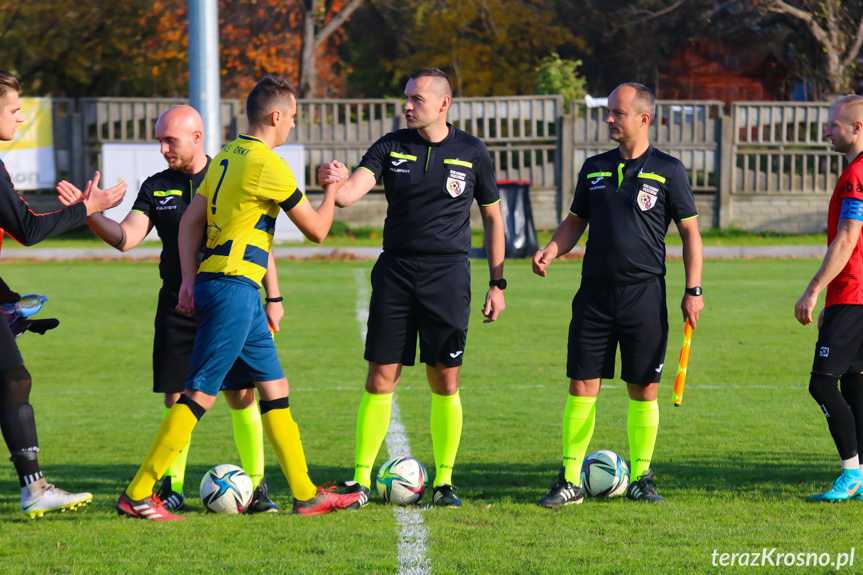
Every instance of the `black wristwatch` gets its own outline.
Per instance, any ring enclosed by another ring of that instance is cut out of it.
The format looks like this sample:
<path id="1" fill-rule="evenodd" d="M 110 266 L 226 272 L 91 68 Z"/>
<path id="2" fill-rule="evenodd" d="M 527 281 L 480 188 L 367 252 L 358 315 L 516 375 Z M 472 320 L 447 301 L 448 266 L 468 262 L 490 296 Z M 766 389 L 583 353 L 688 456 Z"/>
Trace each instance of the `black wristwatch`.
<path id="1" fill-rule="evenodd" d="M 689 295 L 696 296 L 701 296 L 702 294 L 702 289 L 699 285 L 695 287 L 689 288 L 685 288 L 685 293 Z"/>
<path id="2" fill-rule="evenodd" d="M 507 281 L 503 278 L 502 278 L 498 280 L 490 280 L 489 283 L 489 287 L 497 287 L 502 290 L 505 290 L 507 286 Z"/>

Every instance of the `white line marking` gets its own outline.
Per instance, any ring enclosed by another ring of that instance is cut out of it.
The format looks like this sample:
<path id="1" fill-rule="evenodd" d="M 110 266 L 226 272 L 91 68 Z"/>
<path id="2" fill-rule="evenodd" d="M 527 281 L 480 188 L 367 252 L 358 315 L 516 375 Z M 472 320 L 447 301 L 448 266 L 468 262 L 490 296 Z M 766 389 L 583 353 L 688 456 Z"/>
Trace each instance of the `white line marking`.
<path id="1" fill-rule="evenodd" d="M 427 555 L 428 547 L 427 543 L 428 531 L 424 523 L 421 510 L 413 507 L 397 507 L 392 508 L 399 527 L 398 560 L 398 573 L 406 575 L 430 575 L 431 569 Z M 390 426 L 385 440 L 389 457 L 410 455 L 410 447 L 408 435 L 400 417 L 400 409 L 395 392 L 393 397 Z M 365 341 L 367 331 L 369 291 L 363 268 L 355 268 L 353 272 L 355 279 L 357 292 L 356 307 L 356 318 L 360 326 L 361 338 Z"/>

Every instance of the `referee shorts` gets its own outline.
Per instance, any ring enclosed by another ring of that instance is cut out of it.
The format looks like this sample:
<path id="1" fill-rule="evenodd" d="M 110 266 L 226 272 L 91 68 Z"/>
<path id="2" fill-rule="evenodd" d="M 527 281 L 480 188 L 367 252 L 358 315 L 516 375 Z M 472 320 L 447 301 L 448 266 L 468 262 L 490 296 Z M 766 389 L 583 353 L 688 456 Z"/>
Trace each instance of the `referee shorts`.
<path id="1" fill-rule="evenodd" d="M 159 292 L 155 323 L 152 360 L 153 364 L 153 392 L 158 393 L 180 393 L 184 391 L 197 329 L 197 319 L 188 317 L 176 311 L 178 296 L 176 291 L 163 286 Z"/>
<path id="2" fill-rule="evenodd" d="M 836 304 L 826 308 L 815 349 L 812 373 L 817 374 L 841 376 L 846 374 L 863 372 L 863 305 L 843 304 Z"/>
<path id="3" fill-rule="evenodd" d="M 258 289 L 241 279 L 226 276 L 195 284 L 194 292 L 195 304 L 199 319 L 198 328 L 186 387 L 215 396 L 221 390 L 235 390 L 249 388 L 248 382 L 276 381 L 285 377 L 280 366 L 273 338 L 270 332 Z"/>
<path id="4" fill-rule="evenodd" d="M 432 367 L 440 363 L 448 367 L 462 366 L 470 314 L 470 263 L 466 255 L 426 256 L 396 256 L 385 251 L 377 261 L 371 273 L 372 290 L 364 358 L 368 361 L 383 364 L 400 364 L 411 366 L 415 364 L 417 335 L 420 343 L 420 361 Z"/>
<path id="5" fill-rule="evenodd" d="M 584 280 L 572 303 L 572 318 L 569 329 L 567 371 L 568 378 L 578 380 L 614 378 L 616 349 L 619 343 L 622 363 L 621 379 L 628 383 L 644 385 L 660 381 L 667 344 L 668 328 L 665 285 L 664 278 L 657 277 L 642 283 L 622 286 L 610 286 Z"/>

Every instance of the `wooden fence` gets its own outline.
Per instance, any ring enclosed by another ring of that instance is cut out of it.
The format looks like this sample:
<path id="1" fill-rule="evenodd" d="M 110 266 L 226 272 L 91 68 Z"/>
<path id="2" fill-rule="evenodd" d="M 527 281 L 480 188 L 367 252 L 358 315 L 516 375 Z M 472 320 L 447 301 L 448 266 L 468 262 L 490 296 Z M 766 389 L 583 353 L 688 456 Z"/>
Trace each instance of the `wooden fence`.
<path id="1" fill-rule="evenodd" d="M 708 224 L 727 226 L 747 221 L 741 206 L 757 197 L 806 198 L 810 206 L 828 194 L 846 162 L 841 155 L 833 153 L 822 138 L 829 111 L 827 103 L 738 102 L 726 114 L 721 101 L 659 101 L 650 134 L 653 144 L 681 160 L 687 168 L 694 192 L 710 213 Z M 581 164 L 587 157 L 613 147 L 607 136 L 604 108 L 590 108 L 575 102 L 565 111 L 560 96 L 517 96 L 494 98 L 466 98 L 454 100 L 448 117 L 453 125 L 486 141 L 500 180 L 531 180 L 534 193 L 554 194 L 554 213 L 545 219 L 558 220 L 566 211 Z M 152 142 L 156 118 L 168 108 L 186 100 L 176 99 L 83 98 L 54 100 L 55 147 L 60 174 L 81 185 L 101 163 L 101 145 L 110 142 Z M 386 133 L 405 127 L 401 100 L 379 99 L 348 99 L 340 100 L 299 100 L 296 122 L 288 143 L 302 143 L 305 148 L 305 184 L 313 185 L 317 164 L 335 157 L 355 169 L 367 148 Z M 222 100 L 221 111 L 222 138 L 226 143 L 247 127 L 242 100 Z"/>

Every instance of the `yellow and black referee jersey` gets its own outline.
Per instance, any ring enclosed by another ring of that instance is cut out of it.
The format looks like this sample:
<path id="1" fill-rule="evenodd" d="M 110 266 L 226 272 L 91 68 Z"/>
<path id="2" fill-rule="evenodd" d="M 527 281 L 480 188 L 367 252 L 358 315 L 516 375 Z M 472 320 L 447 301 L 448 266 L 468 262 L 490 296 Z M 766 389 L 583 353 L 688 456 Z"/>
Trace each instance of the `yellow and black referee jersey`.
<path id="1" fill-rule="evenodd" d="M 207 199 L 206 247 L 197 277 L 198 282 L 224 276 L 245 278 L 259 287 L 266 270 L 279 208 L 288 211 L 306 200 L 304 194 L 298 189 L 294 175 L 287 163 L 259 139 L 243 134 L 223 148 L 212 161 L 198 193 Z"/>

